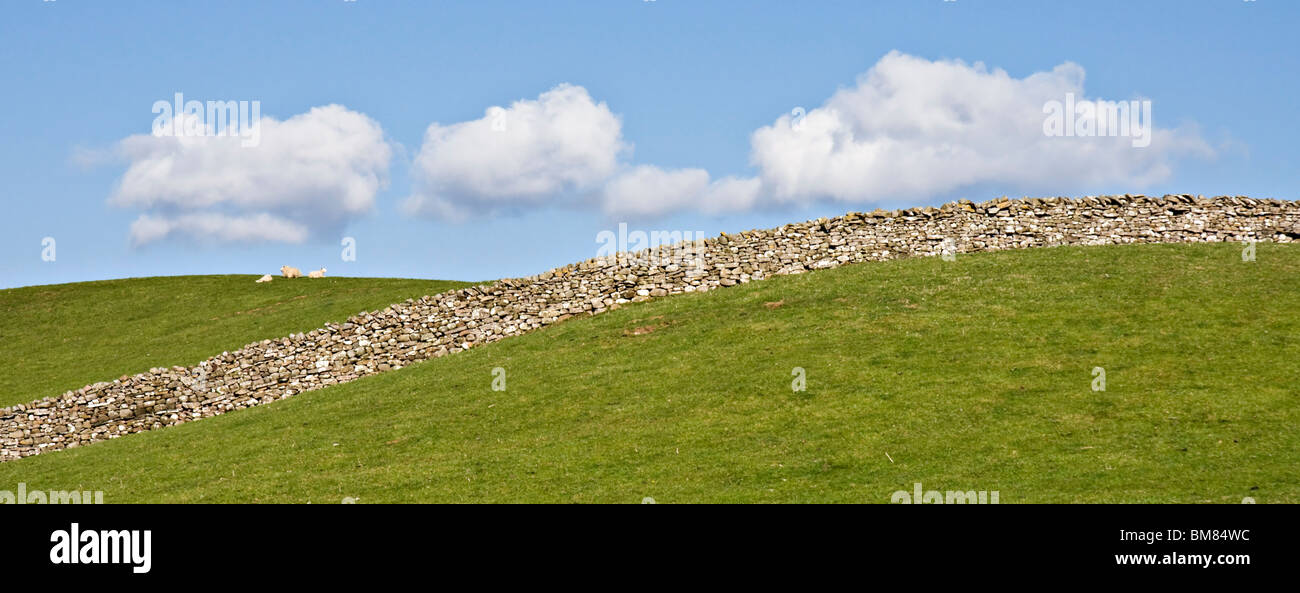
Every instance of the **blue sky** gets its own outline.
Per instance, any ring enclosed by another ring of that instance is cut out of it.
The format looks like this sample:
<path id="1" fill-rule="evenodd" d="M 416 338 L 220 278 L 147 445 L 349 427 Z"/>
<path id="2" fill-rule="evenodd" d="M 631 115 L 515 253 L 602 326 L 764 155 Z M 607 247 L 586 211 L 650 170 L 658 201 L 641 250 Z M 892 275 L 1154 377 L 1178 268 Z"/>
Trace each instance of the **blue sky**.
<path id="1" fill-rule="evenodd" d="M 383 1 L 131 2 L 9 0 L 0 19 L 0 176 L 6 208 L 0 242 L 0 287 L 170 274 L 274 273 L 283 263 L 343 275 L 481 280 L 526 275 L 597 255 L 596 234 L 626 221 L 631 228 L 730 232 L 861 210 L 1013 195 L 1072 195 L 1137 192 L 1297 198 L 1297 121 L 1300 3 L 1288 1 L 1040 2 L 987 1 L 759 2 L 605 0 L 586 2 L 451 3 Z M 186 163 L 165 174 L 150 173 L 152 106 L 179 92 L 188 100 L 259 100 L 262 117 L 282 122 L 303 114 L 306 140 L 286 144 L 273 140 L 238 156 Z M 1074 82 L 1087 99 L 1150 100 L 1157 135 L 1151 147 L 1043 135 L 989 114 L 1026 113 Z M 239 222 L 270 210 L 282 221 L 244 237 L 177 223 L 156 237 L 133 234 L 133 223 L 217 211 Z M 504 155 L 472 156 L 483 145 L 472 124 L 492 106 L 515 109 L 530 139 L 502 135 Z M 312 108 L 338 104 L 352 126 L 341 141 L 313 147 Z M 238 168 L 272 184 L 293 202 L 240 189 Z M 794 144 L 810 138 L 849 146 L 825 159 Z M 811 131 L 787 134 L 795 107 L 804 108 Z M 455 206 L 456 216 L 412 204 L 412 195 Z M 356 261 L 340 259 L 343 236 L 356 238 Z M 426 143 L 426 130 L 436 121 L 448 134 L 435 145 Z M 55 261 L 41 259 L 44 237 L 58 241 Z M 551 110 L 546 96 L 561 96 L 578 111 Z M 318 163 L 302 162 L 317 147 L 333 155 Z M 499 194 L 515 184 L 538 188 L 525 195 Z M 373 191 L 356 182 L 368 173 L 381 179 Z M 951 112 L 968 130 L 946 129 Z M 220 202 L 206 211 L 195 204 L 202 197 Z M 276 234 L 287 224 L 306 236 Z M 133 165 L 144 175 L 123 182 Z"/>

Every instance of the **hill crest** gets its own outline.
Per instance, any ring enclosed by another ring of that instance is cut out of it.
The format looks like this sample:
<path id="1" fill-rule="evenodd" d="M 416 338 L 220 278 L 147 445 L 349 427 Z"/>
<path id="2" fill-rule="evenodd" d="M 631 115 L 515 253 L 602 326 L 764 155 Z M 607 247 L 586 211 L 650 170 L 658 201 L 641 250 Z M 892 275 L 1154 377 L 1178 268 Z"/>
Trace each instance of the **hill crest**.
<path id="1" fill-rule="evenodd" d="M 192 367 L 174 367 L 98 383 L 24 405 L 0 409 L 0 460 L 13 459 L 171 425 L 265 403 L 524 333 L 581 314 L 598 314 L 621 305 L 679 293 L 707 291 L 779 275 L 831 268 L 851 263 L 909 257 L 1044 246 L 1273 240 L 1287 243 L 1300 236 L 1300 202 L 1227 196 L 1210 199 L 1185 195 L 1156 198 L 1128 195 L 1080 198 L 1004 199 L 977 204 L 964 201 L 936 207 L 857 213 L 658 248 L 594 258 L 540 274 L 413 299 L 300 334 L 258 342 L 207 359 Z"/>

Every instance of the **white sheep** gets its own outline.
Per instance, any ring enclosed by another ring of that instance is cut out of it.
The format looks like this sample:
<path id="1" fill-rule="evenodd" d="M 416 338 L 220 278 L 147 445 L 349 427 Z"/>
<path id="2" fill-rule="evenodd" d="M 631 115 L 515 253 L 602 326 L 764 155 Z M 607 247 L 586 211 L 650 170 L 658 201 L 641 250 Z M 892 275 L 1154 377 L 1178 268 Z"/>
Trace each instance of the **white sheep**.
<path id="1" fill-rule="evenodd" d="M 320 270 L 314 271 L 309 272 L 308 277 L 311 278 L 325 278 L 326 268 L 322 267 Z"/>
<path id="2" fill-rule="evenodd" d="M 265 274 L 255 282 L 258 283 L 264 283 L 271 282 L 273 278 L 270 274 Z"/>
<path id="3" fill-rule="evenodd" d="M 301 271 L 297 268 L 292 267 L 285 265 L 287 266 L 282 266 L 281 271 L 285 278 L 297 278 L 302 276 Z"/>

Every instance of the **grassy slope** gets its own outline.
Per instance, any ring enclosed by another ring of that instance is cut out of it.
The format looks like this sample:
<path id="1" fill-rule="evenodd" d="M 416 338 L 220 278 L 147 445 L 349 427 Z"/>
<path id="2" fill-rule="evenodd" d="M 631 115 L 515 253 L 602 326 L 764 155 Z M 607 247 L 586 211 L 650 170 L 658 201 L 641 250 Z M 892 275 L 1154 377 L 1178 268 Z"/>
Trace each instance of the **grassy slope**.
<path id="1" fill-rule="evenodd" d="M 265 406 L 87 447 L 0 464 L 0 488 L 103 489 L 107 502 L 219 501 L 300 502 L 478 501 L 627 502 L 747 501 L 888 502 L 891 493 L 920 481 L 926 489 L 999 490 L 1002 503 L 1088 501 L 1147 502 L 1300 502 L 1300 483 L 1293 478 L 1300 458 L 1300 291 L 1300 247 L 1260 244 L 1256 263 L 1243 263 L 1236 245 L 1059 248 L 860 265 L 645 303 Z M 807 369 L 807 392 L 791 391 L 792 367 Z M 507 392 L 490 390 L 494 366 L 507 369 Z M 1090 390 L 1094 366 L 1106 368 L 1107 391 Z"/>
<path id="2" fill-rule="evenodd" d="M 30 287 L 0 291 L 0 406 L 24 403 L 96 382 L 144 371 L 154 366 L 193 365 L 211 355 L 259 340 L 313 329 L 329 321 L 337 321 L 363 310 L 372 310 L 408 298 L 431 294 L 464 285 L 460 283 L 420 280 L 329 278 L 322 280 L 276 280 L 268 284 L 255 284 L 256 275 L 146 278 Z"/>

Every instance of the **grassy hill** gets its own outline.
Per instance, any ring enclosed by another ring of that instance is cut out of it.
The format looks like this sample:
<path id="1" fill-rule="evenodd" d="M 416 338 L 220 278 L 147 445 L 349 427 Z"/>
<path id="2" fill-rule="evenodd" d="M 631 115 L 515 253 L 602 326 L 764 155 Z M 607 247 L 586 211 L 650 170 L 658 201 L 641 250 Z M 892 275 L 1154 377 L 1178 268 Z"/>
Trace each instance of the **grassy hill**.
<path id="1" fill-rule="evenodd" d="M 642 502 L 887 502 L 895 490 L 998 490 L 1001 502 L 1223 502 L 1300 502 L 1300 364 L 1300 246 L 1259 244 L 1257 262 L 1243 263 L 1237 244 L 1056 248 L 865 264 L 644 303 L 257 408 L 85 447 L 0 464 L 0 488 L 104 490 L 106 502 L 393 502 Z M 167 314 L 199 322 L 218 315 L 178 305 Z M 1092 391 L 1094 366 L 1106 369 L 1106 391 Z M 793 368 L 805 369 L 807 391 L 792 391 Z M 95 319 L 109 333 L 137 318 Z M 506 391 L 492 391 L 493 368 L 506 371 Z M 211 331 L 176 327 L 197 339 Z"/>
<path id="2" fill-rule="evenodd" d="M 144 278 L 30 287 L 0 290 L 0 406 L 24 403 L 96 382 L 160 367 L 195 364 L 209 356 L 256 341 L 314 329 L 329 321 L 338 321 L 360 311 L 381 308 L 398 301 L 459 287 L 465 283 L 419 280 L 341 278 L 281 280 L 255 285 L 255 275 Z"/>

